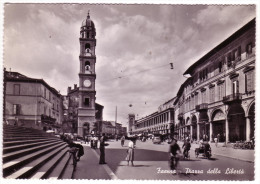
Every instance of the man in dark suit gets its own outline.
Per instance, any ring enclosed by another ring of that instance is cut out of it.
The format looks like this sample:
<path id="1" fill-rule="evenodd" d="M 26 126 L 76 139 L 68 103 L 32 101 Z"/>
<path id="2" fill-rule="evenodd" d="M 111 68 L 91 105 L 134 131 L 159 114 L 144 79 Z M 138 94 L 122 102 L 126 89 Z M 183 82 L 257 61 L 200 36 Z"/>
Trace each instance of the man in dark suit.
<path id="1" fill-rule="evenodd" d="M 106 164 L 105 159 L 105 146 L 109 145 L 107 144 L 105 144 L 105 136 L 103 133 L 102 136 L 100 139 L 100 157 L 99 164 Z"/>

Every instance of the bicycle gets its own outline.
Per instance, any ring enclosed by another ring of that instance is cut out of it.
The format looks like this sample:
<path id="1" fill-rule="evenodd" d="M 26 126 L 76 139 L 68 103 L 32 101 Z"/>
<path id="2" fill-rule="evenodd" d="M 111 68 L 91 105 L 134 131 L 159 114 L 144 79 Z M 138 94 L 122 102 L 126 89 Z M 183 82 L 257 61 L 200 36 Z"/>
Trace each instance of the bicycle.
<path id="1" fill-rule="evenodd" d="M 189 161 L 190 157 L 190 151 L 188 150 L 184 150 L 183 154 L 183 158 L 186 159 L 188 159 Z"/>
<path id="2" fill-rule="evenodd" d="M 176 170 L 176 169 L 178 165 L 179 159 L 179 155 L 177 154 L 175 155 L 171 155 L 170 158 L 169 163 L 170 161 L 170 169 L 172 170 Z"/>
<path id="3" fill-rule="evenodd" d="M 73 161 L 73 165 L 74 169 L 76 168 L 78 159 L 77 160 L 77 156 L 76 156 L 79 150 L 78 148 L 74 147 L 73 147 L 68 150 L 70 154 L 72 157 Z"/>

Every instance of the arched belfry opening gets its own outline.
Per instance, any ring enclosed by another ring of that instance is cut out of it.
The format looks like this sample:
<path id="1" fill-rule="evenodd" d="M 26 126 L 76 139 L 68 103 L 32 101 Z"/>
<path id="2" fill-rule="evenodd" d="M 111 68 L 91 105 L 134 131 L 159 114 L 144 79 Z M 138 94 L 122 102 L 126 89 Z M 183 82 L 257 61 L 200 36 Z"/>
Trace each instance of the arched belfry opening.
<path id="1" fill-rule="evenodd" d="M 90 75 L 91 71 L 91 68 L 90 63 L 91 62 L 87 61 L 85 62 L 85 66 L 84 70 L 85 68 L 85 73 L 89 73 Z"/>

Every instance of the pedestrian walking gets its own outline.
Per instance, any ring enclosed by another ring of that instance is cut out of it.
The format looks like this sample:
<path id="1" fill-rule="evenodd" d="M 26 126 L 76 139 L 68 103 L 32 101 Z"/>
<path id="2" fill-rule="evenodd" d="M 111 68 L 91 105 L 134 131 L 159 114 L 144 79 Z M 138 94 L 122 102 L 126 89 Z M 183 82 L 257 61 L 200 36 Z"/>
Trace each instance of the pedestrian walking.
<path id="1" fill-rule="evenodd" d="M 94 148 L 94 145 L 93 147 L 94 143 L 94 141 L 93 134 L 90 138 L 90 144 L 91 148 Z"/>
<path id="2" fill-rule="evenodd" d="M 89 143 L 89 140 L 87 134 L 85 137 L 85 144 Z"/>
<path id="3" fill-rule="evenodd" d="M 102 134 L 102 137 L 100 139 L 100 148 L 99 146 L 100 150 L 100 157 L 99 164 L 106 164 L 105 159 L 105 146 L 109 145 L 105 143 L 105 134 Z"/>
<path id="4" fill-rule="evenodd" d="M 121 138 L 121 145 L 123 148 L 125 140 L 125 136 L 123 135 Z"/>
<path id="5" fill-rule="evenodd" d="M 217 141 L 220 142 L 220 137 L 221 137 L 219 133 L 217 135 Z"/>
<path id="6" fill-rule="evenodd" d="M 129 165 L 129 161 L 131 161 L 132 166 L 134 166 L 133 162 L 134 160 L 134 147 L 135 149 L 134 143 L 132 139 L 130 139 L 130 142 L 128 144 L 127 156 L 126 157 L 127 165 Z"/>
<path id="7" fill-rule="evenodd" d="M 217 148 L 218 144 L 218 138 L 216 137 L 214 139 L 215 145 Z"/>

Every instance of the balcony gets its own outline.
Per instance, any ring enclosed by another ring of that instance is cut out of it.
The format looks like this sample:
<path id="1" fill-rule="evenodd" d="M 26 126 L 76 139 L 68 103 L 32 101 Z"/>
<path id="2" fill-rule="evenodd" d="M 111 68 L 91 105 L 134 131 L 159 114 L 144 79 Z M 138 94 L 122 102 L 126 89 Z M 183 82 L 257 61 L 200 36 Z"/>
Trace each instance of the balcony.
<path id="1" fill-rule="evenodd" d="M 178 120 L 184 119 L 183 118 L 183 113 L 179 113 L 178 116 Z"/>
<path id="2" fill-rule="evenodd" d="M 56 119 L 46 115 L 42 114 L 41 117 L 41 121 L 44 123 L 50 124 L 54 124 L 56 121 Z"/>
<path id="3" fill-rule="evenodd" d="M 203 103 L 199 105 L 196 105 L 196 111 L 201 111 L 209 109 L 208 108 L 208 103 Z"/>
<path id="4" fill-rule="evenodd" d="M 223 97 L 223 103 L 226 104 L 232 103 L 235 102 L 240 102 L 242 99 L 242 94 L 240 93 L 233 93 L 233 94 Z"/>

